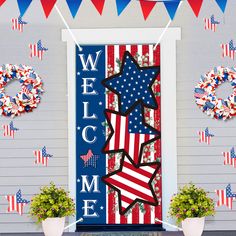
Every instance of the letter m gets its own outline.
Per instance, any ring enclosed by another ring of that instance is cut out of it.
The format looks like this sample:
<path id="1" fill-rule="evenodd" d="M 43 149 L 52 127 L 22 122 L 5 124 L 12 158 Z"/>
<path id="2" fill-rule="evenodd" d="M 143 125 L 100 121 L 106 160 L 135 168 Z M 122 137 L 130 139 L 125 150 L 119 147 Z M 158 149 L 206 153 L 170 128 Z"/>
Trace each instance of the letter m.
<path id="1" fill-rule="evenodd" d="M 85 59 L 85 55 L 83 54 L 79 54 L 79 55 L 83 68 L 82 70 L 85 71 L 89 71 L 89 64 L 91 68 L 91 71 L 97 71 L 97 68 L 96 67 L 100 56 L 102 52 L 102 50 L 96 52 L 96 56 L 95 60 L 91 53 L 88 55 L 87 59 Z"/>
<path id="2" fill-rule="evenodd" d="M 92 176 L 92 180 L 93 181 L 89 182 L 88 177 L 88 175 L 81 175 L 82 179 L 82 190 L 79 192 L 84 193 L 89 192 L 94 192 L 98 193 L 100 192 L 99 189 L 99 184 L 98 179 L 99 181 L 99 175 L 92 175 L 93 177 Z M 93 188 L 93 191 L 92 190 Z"/>

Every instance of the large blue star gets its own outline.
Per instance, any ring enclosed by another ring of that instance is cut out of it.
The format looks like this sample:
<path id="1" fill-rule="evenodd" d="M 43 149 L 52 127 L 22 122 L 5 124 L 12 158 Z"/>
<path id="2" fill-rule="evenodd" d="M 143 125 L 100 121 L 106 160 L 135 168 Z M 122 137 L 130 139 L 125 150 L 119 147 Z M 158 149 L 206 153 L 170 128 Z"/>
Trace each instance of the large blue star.
<path id="1" fill-rule="evenodd" d="M 158 75 L 160 71 L 159 66 L 140 67 L 136 61 L 127 50 L 124 54 L 120 71 L 121 72 L 102 81 L 103 85 L 118 96 L 119 100 L 119 111 L 124 114 L 128 114 L 139 102 L 144 106 L 154 109 L 157 109 L 157 103 L 154 94 L 152 90 L 152 86 Z"/>

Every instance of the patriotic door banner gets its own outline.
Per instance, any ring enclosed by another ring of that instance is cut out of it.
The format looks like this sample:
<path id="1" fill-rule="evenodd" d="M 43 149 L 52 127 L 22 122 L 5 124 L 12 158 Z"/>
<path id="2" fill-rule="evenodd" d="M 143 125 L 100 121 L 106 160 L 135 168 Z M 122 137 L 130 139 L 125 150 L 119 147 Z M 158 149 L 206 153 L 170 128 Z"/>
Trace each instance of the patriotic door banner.
<path id="1" fill-rule="evenodd" d="M 160 46 L 153 50 L 153 45 L 102 45 L 90 46 L 83 46 L 82 52 L 76 47 L 76 175 L 77 180 L 76 195 L 77 220 L 83 217 L 83 222 L 78 224 L 78 228 L 89 226 L 108 226 L 120 225 L 132 227 L 142 226 L 153 227 L 163 227 L 160 223 L 156 222 L 154 218 L 162 219 L 162 209 L 161 198 L 162 194 L 161 177 L 161 125 L 160 68 Z"/>

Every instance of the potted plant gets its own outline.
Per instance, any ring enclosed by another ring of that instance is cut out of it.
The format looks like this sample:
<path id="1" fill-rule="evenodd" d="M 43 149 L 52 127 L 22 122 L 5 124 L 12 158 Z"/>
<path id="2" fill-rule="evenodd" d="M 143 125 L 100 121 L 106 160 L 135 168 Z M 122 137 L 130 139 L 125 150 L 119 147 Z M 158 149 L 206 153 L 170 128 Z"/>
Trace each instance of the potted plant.
<path id="1" fill-rule="evenodd" d="M 208 193 L 204 189 L 196 187 L 193 183 L 186 185 L 180 189 L 178 193 L 171 198 L 170 209 L 170 213 L 169 211 L 170 216 L 175 217 L 178 224 L 182 222 L 182 226 L 183 230 L 185 236 L 201 236 L 203 232 L 205 221 L 205 216 L 213 216 L 215 212 L 213 200 L 207 196 Z"/>
<path id="2" fill-rule="evenodd" d="M 63 234 L 65 222 L 65 217 L 68 216 L 74 215 L 75 211 L 75 204 L 72 198 L 69 197 L 69 193 L 65 191 L 65 190 L 61 188 L 57 188 L 54 183 L 50 183 L 50 186 L 45 186 L 40 188 L 40 193 L 34 196 L 31 201 L 30 211 L 30 215 L 35 218 L 36 218 L 38 223 L 42 223 L 42 225 L 45 236 L 60 236 Z"/>

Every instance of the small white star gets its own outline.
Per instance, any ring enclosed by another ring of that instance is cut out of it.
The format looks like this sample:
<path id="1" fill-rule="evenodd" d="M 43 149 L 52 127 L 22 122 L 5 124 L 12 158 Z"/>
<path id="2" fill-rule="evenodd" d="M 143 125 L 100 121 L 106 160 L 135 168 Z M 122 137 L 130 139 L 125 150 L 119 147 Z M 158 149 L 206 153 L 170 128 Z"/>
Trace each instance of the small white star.
<path id="1" fill-rule="evenodd" d="M 78 126 L 77 129 L 78 130 L 80 130 L 82 128 Z"/>
<path id="2" fill-rule="evenodd" d="M 105 208 L 102 206 L 99 208 L 102 210 Z"/>
<path id="3" fill-rule="evenodd" d="M 100 107 L 102 104 L 101 100 L 99 103 Z"/>
<path id="4" fill-rule="evenodd" d="M 80 75 L 80 72 L 77 72 L 77 75 Z"/>
<path id="5" fill-rule="evenodd" d="M 80 179 L 77 179 L 77 182 L 80 182 Z"/>

